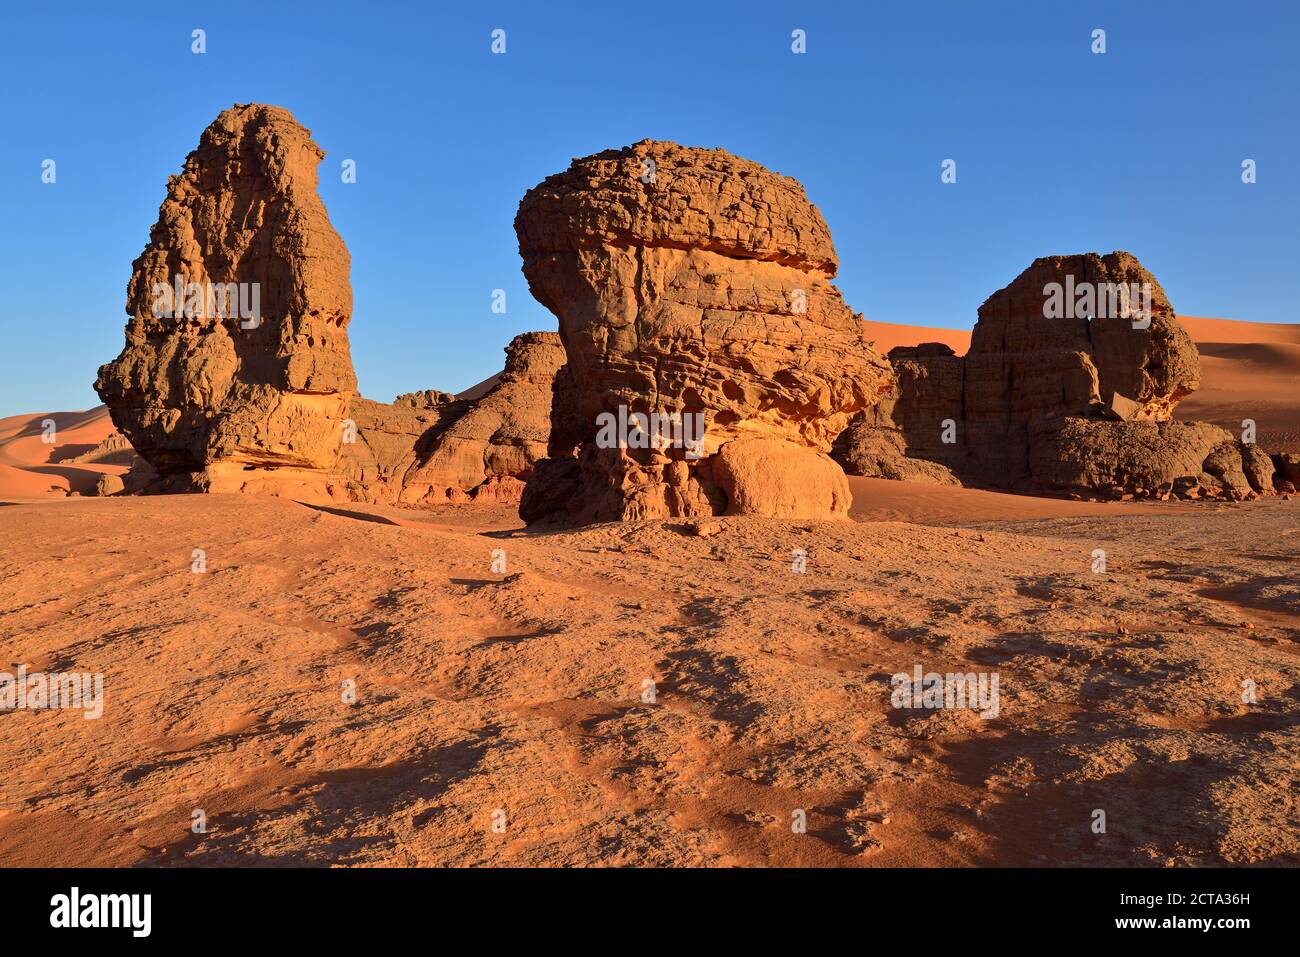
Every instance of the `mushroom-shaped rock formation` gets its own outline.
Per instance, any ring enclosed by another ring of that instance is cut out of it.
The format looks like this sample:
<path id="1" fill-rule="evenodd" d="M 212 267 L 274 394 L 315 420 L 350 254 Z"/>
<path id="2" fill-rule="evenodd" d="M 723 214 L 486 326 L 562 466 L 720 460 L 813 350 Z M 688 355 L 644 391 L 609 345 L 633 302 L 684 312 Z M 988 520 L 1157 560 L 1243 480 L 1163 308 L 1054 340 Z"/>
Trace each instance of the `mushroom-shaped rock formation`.
<path id="1" fill-rule="evenodd" d="M 838 266 L 828 227 L 797 182 L 725 152 L 647 140 L 580 159 L 525 194 L 515 222 L 525 274 L 535 297 L 557 316 L 568 363 L 556 378 L 549 459 L 539 464 L 525 491 L 520 514 L 529 521 L 545 518 L 586 521 L 720 514 L 791 514 L 789 494 L 775 490 L 800 486 L 821 516 L 846 515 L 848 502 L 839 469 L 824 454 L 852 419 L 893 391 L 893 378 L 887 363 L 863 341 L 860 322 L 831 282 Z M 734 449 L 719 464 L 719 453 L 733 443 L 760 443 Z M 762 483 L 753 480 L 752 467 L 773 470 Z"/>

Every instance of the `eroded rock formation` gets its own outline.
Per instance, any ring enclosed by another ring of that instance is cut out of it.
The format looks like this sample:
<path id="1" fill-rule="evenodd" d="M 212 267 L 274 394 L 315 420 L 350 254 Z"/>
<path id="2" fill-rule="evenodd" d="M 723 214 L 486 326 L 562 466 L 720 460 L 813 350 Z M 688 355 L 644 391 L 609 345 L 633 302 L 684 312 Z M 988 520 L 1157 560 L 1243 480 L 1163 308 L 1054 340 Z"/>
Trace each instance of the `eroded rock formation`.
<path id="1" fill-rule="evenodd" d="M 475 501 L 517 502 L 536 461 L 546 456 L 550 422 L 552 383 L 565 358 L 558 334 L 534 331 L 517 336 L 506 349 L 506 366 L 489 390 L 477 399 L 462 399 L 432 390 L 400 396 L 391 406 L 359 398 L 352 403 L 351 416 L 356 425 L 355 441 L 345 442 L 339 469 L 347 479 L 349 497 L 367 501 L 397 501 L 416 504 Z"/>
<path id="2" fill-rule="evenodd" d="M 135 448 L 172 486 L 220 491 L 293 489 L 293 494 L 321 494 L 339 455 L 342 421 L 356 387 L 346 334 L 352 307 L 348 251 L 331 225 L 317 191 L 317 166 L 325 155 L 287 110 L 252 103 L 227 109 L 205 130 L 179 175 L 172 177 L 147 247 L 135 262 L 128 287 L 126 345 L 119 358 L 101 368 L 95 386 L 116 424 Z"/>
<path id="3" fill-rule="evenodd" d="M 1200 386 L 1200 362 L 1195 346 L 1177 321 L 1161 285 L 1130 253 L 1041 257 L 1005 288 L 993 294 L 980 308 L 963 369 L 964 444 L 975 472 L 1015 485 L 1036 482 L 1029 463 L 1030 432 L 1044 427 L 1035 420 L 1100 415 L 1116 395 L 1137 404 L 1131 418 L 1138 421 L 1167 421 L 1178 401 Z M 1145 290 L 1149 298 L 1141 308 L 1132 300 L 1125 304 L 1115 290 Z M 1056 288 L 1062 291 L 1057 315 L 1049 315 Z M 1071 296 L 1069 291 L 1091 292 L 1091 303 L 1082 294 Z"/>
<path id="4" fill-rule="evenodd" d="M 121 432 L 113 430 L 93 448 L 66 459 L 52 458 L 52 461 L 66 461 L 76 463 L 87 463 L 131 466 L 138 457 L 127 438 Z"/>
<path id="5" fill-rule="evenodd" d="M 96 386 L 115 424 L 144 460 L 125 481 L 126 491 L 236 491 L 285 495 L 310 501 L 357 500 L 376 502 L 517 501 L 535 461 L 546 453 L 554 372 L 565 361 L 558 335 L 529 332 L 510 343 L 506 368 L 485 393 L 471 400 L 432 390 L 399 396 L 391 406 L 358 396 L 346 331 L 352 308 L 348 253 L 317 194 L 317 168 L 324 154 L 286 110 L 254 103 L 227 109 L 205 130 L 179 175 L 172 177 L 149 243 L 135 263 L 128 288 L 126 344 L 121 356 L 101 368 Z"/>
<path id="6" fill-rule="evenodd" d="M 878 403 L 894 386 L 889 367 L 863 340 L 859 321 L 831 282 L 838 265 L 829 230 L 797 182 L 728 153 L 648 140 L 581 159 L 526 193 L 515 220 L 524 270 L 534 296 L 557 316 L 568 362 L 556 381 L 549 460 L 537 467 L 520 509 L 526 520 L 559 517 L 582 521 L 736 513 L 790 514 L 784 483 L 803 483 L 817 515 L 843 515 L 848 508 L 841 474 L 825 454 L 854 416 Z M 643 449 L 636 430 L 613 446 L 601 439 L 601 424 L 616 416 L 644 426 L 651 415 L 705 417 L 702 444 L 695 450 L 664 441 Z M 773 471 L 761 484 L 750 479 L 756 464 Z"/>
<path id="7" fill-rule="evenodd" d="M 1199 357 L 1156 279 L 1128 252 L 1041 258 L 982 305 L 967 356 L 935 343 L 893 350 L 887 363 L 863 340 L 860 322 L 832 283 L 838 264 L 827 226 L 798 183 L 728 153 L 648 140 L 581 159 L 526 193 L 515 222 L 525 274 L 535 297 L 559 318 L 560 333 L 525 333 L 508 346 L 506 370 L 466 399 L 429 389 L 380 404 L 358 396 L 346 338 L 352 303 L 348 253 L 315 191 L 322 152 L 287 110 L 240 104 L 219 115 L 174 178 L 128 285 L 126 345 L 95 382 L 117 428 L 139 454 L 120 489 L 266 492 L 299 498 L 420 504 L 518 501 L 524 519 L 600 520 L 745 514 L 809 518 L 847 515 L 850 493 L 839 461 L 852 474 L 1080 494 L 1242 498 L 1297 486 L 1296 457 L 1273 457 L 1212 425 L 1170 421 L 1176 404 L 1199 385 Z"/>
<path id="8" fill-rule="evenodd" d="M 1062 492 L 1087 490 L 1113 496 L 1153 497 L 1169 491 L 1181 477 L 1199 477 L 1210 454 L 1220 446 L 1232 447 L 1231 436 L 1219 426 L 1201 422 L 1151 421 L 1117 422 L 1102 418 L 1067 417 L 1059 420 L 1040 419 L 1030 441 L 1030 470 L 1040 490 Z"/>
<path id="9" fill-rule="evenodd" d="M 924 343 L 913 347 L 894 347 L 888 357 L 896 378 L 895 388 L 884 396 L 880 404 L 861 413 L 835 441 L 831 455 L 851 474 L 939 484 L 960 484 L 952 469 L 964 458 L 959 446 L 943 443 L 943 423 L 960 421 L 962 413 L 963 360 L 946 344 Z M 939 423 L 939 428 L 921 427 L 921 423 Z"/>
<path id="10" fill-rule="evenodd" d="M 1171 422 L 1176 404 L 1200 385 L 1200 357 L 1157 280 L 1128 252 L 1042 257 L 981 306 L 967 356 L 957 358 L 949 347 L 933 344 L 891 350 L 889 357 L 898 379 L 898 392 L 886 415 L 862 415 L 836 441 L 835 455 L 852 474 L 944 482 L 952 474 L 966 484 L 1019 490 L 1099 494 L 1120 497 L 1244 497 L 1272 490 L 1273 463 L 1262 450 L 1236 442 L 1226 431 L 1210 424 Z"/>

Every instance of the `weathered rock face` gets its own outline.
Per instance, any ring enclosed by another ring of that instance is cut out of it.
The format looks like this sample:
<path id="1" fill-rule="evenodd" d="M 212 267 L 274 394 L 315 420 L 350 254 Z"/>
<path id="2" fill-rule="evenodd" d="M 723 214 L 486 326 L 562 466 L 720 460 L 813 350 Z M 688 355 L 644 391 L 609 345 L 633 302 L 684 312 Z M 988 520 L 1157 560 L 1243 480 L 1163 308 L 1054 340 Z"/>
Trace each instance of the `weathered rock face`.
<path id="1" fill-rule="evenodd" d="M 1266 495 L 1274 490 L 1275 466 L 1269 454 L 1254 444 L 1239 446 L 1242 460 L 1242 469 L 1253 492 Z"/>
<path id="2" fill-rule="evenodd" d="M 1177 402 L 1200 386 L 1199 356 L 1192 341 L 1179 324 L 1159 282 L 1129 253 L 1041 257 L 1005 288 L 994 294 L 981 306 L 964 365 L 963 399 L 965 436 L 961 438 L 978 473 L 1011 484 L 1034 481 L 1028 459 L 1030 423 L 1038 416 L 1086 416 L 1100 414 L 1116 394 L 1137 404 L 1129 419 L 1139 421 L 1168 421 Z M 1135 317 L 1137 302 L 1110 292 L 1149 289 L 1148 307 Z M 1145 319 L 1149 311 L 1150 327 L 1136 328 Z"/>
<path id="3" fill-rule="evenodd" d="M 454 500 L 457 491 L 471 492 L 474 498 L 517 503 L 535 462 L 547 454 L 552 386 L 556 373 L 566 360 L 558 334 L 537 332 L 520 335 L 507 348 L 507 363 L 497 382 L 484 396 L 472 402 L 464 414 L 438 435 L 416 469 L 407 474 L 403 498 L 407 501 L 436 501 L 440 494 Z"/>
<path id="4" fill-rule="evenodd" d="M 352 306 L 347 248 L 332 227 L 317 191 L 317 166 L 325 155 L 288 111 L 252 103 L 228 108 L 205 130 L 179 175 L 172 177 L 149 243 L 135 263 L 128 287 L 126 345 L 120 357 L 100 369 L 96 387 L 115 424 L 168 483 L 218 491 L 273 490 L 282 480 L 295 487 L 322 486 L 338 457 L 345 409 L 356 388 L 346 333 Z"/>
<path id="5" fill-rule="evenodd" d="M 860 414 L 846 431 L 837 438 L 831 453 L 849 474 L 942 484 L 960 484 L 953 472 L 966 466 L 966 448 L 951 441 L 963 414 L 964 364 L 947 344 L 925 343 L 912 347 L 897 346 L 889 352 L 889 361 L 896 375 L 896 389 L 875 408 Z"/>
<path id="6" fill-rule="evenodd" d="M 98 496 L 105 497 L 115 495 L 121 493 L 125 488 L 123 480 L 120 476 L 109 474 L 101 474 L 98 479 L 95 487 L 94 494 Z"/>
<path id="7" fill-rule="evenodd" d="M 1043 417 L 1035 421 L 1030 443 L 1030 470 L 1042 491 L 1090 491 L 1117 496 L 1154 497 L 1171 490 L 1179 478 L 1199 476 L 1208 455 L 1222 443 L 1232 449 L 1231 436 L 1218 426 L 1201 422 L 1119 422 L 1101 418 Z"/>
<path id="8" fill-rule="evenodd" d="M 950 468 L 939 462 L 919 457 L 917 453 L 909 449 L 902 432 L 898 428 L 875 425 L 863 419 L 857 419 L 837 439 L 830 453 L 848 475 L 878 477 L 892 480 L 951 485 L 962 484 Z"/>
<path id="9" fill-rule="evenodd" d="M 346 482 L 346 499 L 378 503 L 393 503 L 401 500 L 406 474 L 417 465 L 421 451 L 429 445 L 426 435 L 432 437 L 463 413 L 466 404 L 458 404 L 454 398 L 435 392 L 426 403 L 416 406 L 407 395 L 390 404 L 359 397 L 353 399 L 348 410 L 349 424 L 356 427 L 345 436 L 337 470 Z"/>
<path id="10" fill-rule="evenodd" d="M 981 306 L 969 353 L 960 359 L 946 346 L 931 344 L 892 350 L 889 357 L 898 379 L 898 394 L 885 419 L 863 416 L 837 440 L 835 455 L 852 474 L 931 480 L 935 467 L 954 474 L 967 484 L 1035 491 L 1097 492 L 1120 495 L 1171 495 L 1175 482 L 1197 487 L 1206 459 L 1221 443 L 1224 468 L 1234 461 L 1228 481 L 1210 483 L 1228 495 L 1250 486 L 1241 470 L 1246 447 L 1238 448 L 1224 430 L 1204 423 L 1174 423 L 1169 420 L 1177 403 L 1199 385 L 1199 356 L 1155 278 L 1128 252 L 1041 258 Z M 1262 463 L 1252 462 L 1258 484 L 1264 484 Z"/>
<path id="11" fill-rule="evenodd" d="M 568 365 L 556 380 L 550 455 L 567 463 L 540 467 L 520 509 L 524 518 L 563 517 L 580 521 L 702 515 L 733 511 L 777 515 L 786 506 L 758 495 L 731 502 L 714 459 L 727 444 L 744 439 L 780 439 L 818 459 L 854 417 L 893 389 L 889 366 L 864 343 L 859 322 L 830 281 L 838 267 L 828 228 L 797 182 L 727 153 L 648 140 L 578 160 L 565 172 L 550 177 L 523 197 L 516 223 L 524 269 L 534 296 L 558 317 Z M 620 416 L 639 415 L 703 415 L 704 431 L 700 447 L 639 448 L 636 436 L 611 448 L 600 436 L 602 415 Z M 573 493 L 558 497 L 542 478 Z M 794 482 L 803 468 L 787 473 Z"/>
<path id="12" fill-rule="evenodd" d="M 915 347 L 896 347 L 889 352 L 889 360 L 898 378 L 898 397 L 893 410 L 894 421 L 910 424 L 906 437 L 911 454 L 943 460 L 952 459 L 961 454 L 954 451 L 954 444 L 944 442 L 945 423 L 960 423 L 964 414 L 963 397 L 965 372 L 963 359 L 956 356 L 951 347 L 938 343 L 924 343 Z"/>
<path id="13" fill-rule="evenodd" d="M 715 479 L 726 496 L 728 515 L 761 514 L 789 518 L 847 517 L 852 498 L 845 473 L 829 456 L 781 438 L 754 437 L 734 440 L 723 445 L 712 464 Z"/>
<path id="14" fill-rule="evenodd" d="M 339 470 L 348 480 L 348 497 L 364 501 L 426 504 L 472 501 L 517 502 L 536 462 L 547 454 L 553 381 L 566 356 L 557 333 L 535 332 L 518 335 L 506 349 L 508 361 L 494 385 L 481 397 L 467 401 L 433 390 L 399 396 L 392 406 L 363 399 L 354 399 L 350 415 L 356 426 L 355 441 L 345 441 Z"/>
<path id="15" fill-rule="evenodd" d="M 93 448 L 65 460 L 70 462 L 121 465 L 130 467 L 138 457 L 128 439 L 119 431 L 113 430 Z"/>

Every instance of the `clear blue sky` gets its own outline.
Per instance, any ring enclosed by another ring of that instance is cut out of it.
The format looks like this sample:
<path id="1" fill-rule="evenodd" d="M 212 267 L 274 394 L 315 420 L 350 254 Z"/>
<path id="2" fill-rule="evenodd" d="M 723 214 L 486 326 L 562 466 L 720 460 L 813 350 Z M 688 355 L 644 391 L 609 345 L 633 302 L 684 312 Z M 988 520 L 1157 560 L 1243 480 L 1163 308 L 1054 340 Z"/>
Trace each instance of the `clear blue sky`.
<path id="1" fill-rule="evenodd" d="M 0 415 L 90 407 L 95 369 L 122 349 L 126 284 L 172 175 L 213 117 L 234 102 L 265 102 L 289 108 L 328 154 L 321 168 L 323 201 L 352 254 L 352 353 L 363 393 L 383 401 L 413 389 L 461 390 L 500 369 L 503 346 L 520 330 L 556 328 L 554 319 L 526 293 L 511 221 L 523 192 L 576 157 L 649 137 L 724 148 L 801 180 L 830 225 L 841 260 L 839 285 L 851 305 L 870 319 L 968 328 L 979 304 L 1040 254 L 1128 249 L 1157 274 L 1180 313 L 1285 322 L 1300 321 L 1300 16 L 1296 2 L 925 2 L 840 4 L 743 2 L 397 4 L 373 3 L 186 3 L 7 3 L 0 17 L 0 279 Z M 507 54 L 490 53 L 490 31 L 507 30 Z M 356 160 L 358 184 L 341 184 L 338 164 Z M 1259 183 L 1242 185 L 1240 163 L 1257 160 Z M 45 158 L 58 161 L 56 186 L 39 181 Z M 507 290 L 508 314 L 490 312 L 494 288 Z M 957 160 L 957 184 L 940 183 L 940 163 Z M 190 53 L 194 28 L 207 30 L 207 54 Z M 794 28 L 807 30 L 807 54 L 789 51 Z M 1107 30 L 1107 53 L 1092 54 L 1090 32 Z"/>

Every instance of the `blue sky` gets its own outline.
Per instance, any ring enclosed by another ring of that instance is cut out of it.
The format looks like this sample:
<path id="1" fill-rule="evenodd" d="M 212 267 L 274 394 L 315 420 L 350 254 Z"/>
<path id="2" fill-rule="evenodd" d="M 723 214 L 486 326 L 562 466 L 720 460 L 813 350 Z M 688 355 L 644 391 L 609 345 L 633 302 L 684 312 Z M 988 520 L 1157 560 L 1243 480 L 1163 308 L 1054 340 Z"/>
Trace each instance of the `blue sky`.
<path id="1" fill-rule="evenodd" d="M 289 108 L 328 154 L 321 168 L 323 201 L 352 254 L 352 353 L 363 394 L 383 400 L 414 389 L 461 390 L 500 369 L 504 344 L 519 331 L 557 327 L 527 292 L 511 223 L 522 193 L 575 157 L 649 137 L 729 150 L 800 180 L 831 226 L 841 261 L 838 283 L 852 307 L 875 320 L 968 328 L 980 303 L 1041 254 L 1128 249 L 1158 275 L 1178 312 L 1259 321 L 1300 322 L 1300 59 L 1294 55 L 1300 4 L 1191 2 L 783 3 L 696 1 L 687 3 L 240 3 L 120 3 L 6 4 L 0 18 L 0 278 L 0 415 L 90 407 L 95 369 L 122 349 L 126 282 L 173 175 L 210 120 L 234 102 L 266 102 Z M 490 53 L 492 29 L 506 29 L 507 54 Z M 340 183 L 340 162 L 356 160 L 358 183 Z M 1241 161 L 1257 161 L 1258 183 L 1242 185 Z M 41 184 L 41 161 L 57 161 L 57 184 Z M 940 164 L 957 160 L 957 184 L 940 183 Z M 807 31 L 807 54 L 790 52 L 794 28 Z M 1094 28 L 1107 30 L 1107 53 L 1089 50 Z M 207 30 L 207 53 L 190 52 L 195 27 Z M 507 290 L 507 314 L 490 311 L 495 288 Z"/>

